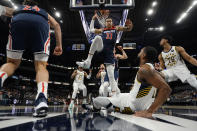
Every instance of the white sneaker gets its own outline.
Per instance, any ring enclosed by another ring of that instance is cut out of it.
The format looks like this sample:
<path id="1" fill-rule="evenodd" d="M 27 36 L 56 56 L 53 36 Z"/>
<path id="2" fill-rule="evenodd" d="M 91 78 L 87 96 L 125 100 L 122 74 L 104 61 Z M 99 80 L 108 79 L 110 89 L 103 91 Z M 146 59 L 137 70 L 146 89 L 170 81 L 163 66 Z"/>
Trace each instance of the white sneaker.
<path id="1" fill-rule="evenodd" d="M 91 64 L 91 62 L 87 60 L 86 60 L 82 62 L 76 62 L 76 64 L 80 67 L 84 68 L 85 69 L 89 69 Z"/>

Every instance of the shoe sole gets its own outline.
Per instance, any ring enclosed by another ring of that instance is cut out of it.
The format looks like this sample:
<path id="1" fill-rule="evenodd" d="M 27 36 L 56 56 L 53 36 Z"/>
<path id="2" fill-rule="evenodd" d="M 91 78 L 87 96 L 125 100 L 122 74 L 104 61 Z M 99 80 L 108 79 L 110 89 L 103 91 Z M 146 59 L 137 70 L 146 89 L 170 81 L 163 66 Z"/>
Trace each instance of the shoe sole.
<path id="1" fill-rule="evenodd" d="M 33 114 L 33 117 L 43 117 L 47 116 L 48 108 L 49 107 L 42 107 L 38 109 L 35 111 L 35 114 Z"/>

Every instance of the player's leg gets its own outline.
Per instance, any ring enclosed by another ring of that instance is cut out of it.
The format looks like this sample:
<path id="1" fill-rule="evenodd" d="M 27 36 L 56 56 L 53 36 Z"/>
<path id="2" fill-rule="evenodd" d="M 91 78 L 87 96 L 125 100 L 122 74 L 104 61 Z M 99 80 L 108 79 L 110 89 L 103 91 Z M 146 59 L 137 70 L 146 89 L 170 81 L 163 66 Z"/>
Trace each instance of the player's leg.
<path id="1" fill-rule="evenodd" d="M 48 108 L 47 101 L 48 85 L 49 74 L 47 69 L 46 68 L 48 59 L 48 55 L 46 54 L 35 54 L 34 57 L 34 62 L 36 74 L 37 90 L 37 94 L 35 100 L 35 114 L 34 112 L 33 116 L 46 116 L 47 114 Z"/>
<path id="2" fill-rule="evenodd" d="M 174 73 L 173 69 L 166 69 L 168 70 L 164 70 L 159 74 L 166 80 L 164 81 L 170 82 L 178 80 L 178 78 Z"/>
<path id="3" fill-rule="evenodd" d="M 4 81 L 15 72 L 15 71 L 19 66 L 21 61 L 22 55 L 22 53 L 20 53 L 20 54 L 17 58 L 16 60 L 16 57 L 13 57 L 11 55 L 12 53 L 13 55 L 14 56 L 14 54 L 17 54 L 14 52 L 9 52 L 9 55 L 7 55 L 8 59 L 7 57 L 7 63 L 3 64 L 0 69 L 0 90 L 2 89 Z"/>
<path id="4" fill-rule="evenodd" d="M 71 111 L 74 107 L 74 102 L 76 98 L 78 90 L 79 90 L 79 86 L 77 82 L 76 84 L 74 81 L 73 86 L 73 92 L 70 104 L 69 103 L 69 108 Z"/>
<path id="5" fill-rule="evenodd" d="M 187 67 L 185 66 L 179 66 L 175 68 L 174 71 L 177 77 L 184 83 L 184 82 L 188 82 L 191 86 L 197 89 L 197 81 L 196 77 L 192 74 L 191 73 Z"/>
<path id="6" fill-rule="evenodd" d="M 34 62 L 36 74 L 37 90 L 37 94 L 35 100 L 35 111 L 33 115 L 33 116 L 38 117 L 42 117 L 47 115 L 48 109 L 47 100 L 48 86 L 49 74 L 47 68 L 47 62 L 49 57 L 50 51 L 50 37 L 49 26 L 47 21 L 37 21 L 37 23 L 33 22 L 29 22 L 27 28 L 27 29 L 31 30 L 31 35 L 27 35 L 26 47 L 31 50 L 34 54 Z"/>
<path id="7" fill-rule="evenodd" d="M 7 60 L 6 64 L 2 65 L 0 69 L 0 91 L 2 87 L 4 82 L 7 78 L 8 77 L 12 75 L 19 66 L 21 61 L 24 48 L 24 28 L 21 28 L 22 24 L 17 22 L 16 21 L 13 25 L 11 22 L 10 29 L 10 33 L 8 39 L 7 48 Z"/>
<path id="8" fill-rule="evenodd" d="M 85 110 L 86 109 L 93 111 L 97 111 L 96 112 L 101 110 L 103 108 L 107 109 L 109 112 L 112 112 L 114 109 L 112 104 L 108 98 L 106 97 L 96 97 L 93 101 L 93 105 L 87 105 L 83 104 L 82 106 Z"/>
<path id="9" fill-rule="evenodd" d="M 107 109 L 112 109 L 113 106 L 109 99 L 106 97 L 98 97 L 93 100 L 93 105 L 95 109 L 101 109 L 103 107 Z"/>
<path id="10" fill-rule="evenodd" d="M 103 96 L 106 97 L 107 97 L 109 92 L 108 88 L 110 85 L 108 81 L 105 81 L 103 84 Z"/>
<path id="11" fill-rule="evenodd" d="M 86 104 L 87 102 L 87 89 L 85 85 L 83 84 L 80 86 L 82 87 L 83 95 L 83 100 L 82 104 Z"/>
<path id="12" fill-rule="evenodd" d="M 112 89 L 112 95 L 118 94 L 119 93 L 118 90 L 119 89 L 117 85 L 117 82 L 115 81 L 114 74 L 114 65 L 110 64 L 106 64 L 107 74 L 109 78 L 109 82 Z"/>
<path id="13" fill-rule="evenodd" d="M 94 36 L 96 37 L 94 38 L 89 50 L 89 53 L 87 59 L 83 62 L 77 62 L 75 63 L 81 67 L 86 68 L 84 69 L 89 69 L 89 67 L 90 67 L 93 56 L 96 51 L 101 51 L 103 48 L 103 41 L 101 36 L 97 35 L 98 36 Z"/>
<path id="14" fill-rule="evenodd" d="M 104 88 L 103 84 L 101 84 L 101 86 L 99 88 L 99 96 L 103 96 Z"/>
<path id="15" fill-rule="evenodd" d="M 196 77 L 192 74 L 187 78 L 186 82 L 187 81 L 190 85 L 191 86 L 197 89 L 197 81 Z"/>

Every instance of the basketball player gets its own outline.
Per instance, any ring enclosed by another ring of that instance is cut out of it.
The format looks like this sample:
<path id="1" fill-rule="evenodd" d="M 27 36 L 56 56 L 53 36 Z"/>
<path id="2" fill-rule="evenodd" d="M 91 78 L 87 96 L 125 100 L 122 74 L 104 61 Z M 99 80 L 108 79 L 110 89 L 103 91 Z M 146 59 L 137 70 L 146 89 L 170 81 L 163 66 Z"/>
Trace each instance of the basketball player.
<path id="1" fill-rule="evenodd" d="M 117 48 L 122 52 L 122 56 L 121 54 L 116 54 L 116 51 L 114 47 L 114 51 L 115 65 L 114 74 L 114 78 L 117 83 L 118 83 L 119 76 L 119 72 L 118 61 L 120 60 L 124 60 L 128 58 L 127 54 L 126 53 L 123 49 L 122 46 L 117 46 Z M 107 74 L 104 79 L 104 82 L 102 86 L 101 85 L 99 92 L 100 90 L 100 94 L 103 94 L 101 95 L 107 97 L 109 93 L 109 96 L 111 96 L 111 88 L 109 82 L 109 78 Z"/>
<path id="2" fill-rule="evenodd" d="M 0 69 L 0 89 L 3 85 L 3 83 L 7 78 L 7 77 L 11 76 L 19 66 L 21 62 L 23 51 L 27 49 L 31 50 L 34 55 L 34 59 L 36 74 L 37 88 L 38 86 L 37 94 L 35 102 L 35 112 L 32 116 L 46 116 L 48 108 L 47 101 L 47 92 L 49 75 L 46 67 L 50 51 L 50 27 L 54 28 L 55 32 L 56 40 L 56 46 L 53 54 L 58 56 L 62 54 L 62 49 L 61 30 L 59 25 L 54 18 L 49 15 L 46 11 L 38 7 L 34 1 L 30 0 L 25 0 L 21 6 L 19 6 L 17 10 L 0 5 L 0 15 L 4 15 L 12 18 L 12 22 L 10 24 L 10 31 L 9 38 L 7 46 L 7 63 L 3 65 Z"/>
<path id="3" fill-rule="evenodd" d="M 171 46 L 173 40 L 171 36 L 163 36 L 160 42 L 160 44 L 163 48 L 163 50 L 159 56 L 160 65 L 163 70 L 161 73 L 163 74 L 167 82 L 170 82 L 175 81 L 179 79 L 184 83 L 186 82 L 190 84 L 193 87 L 197 89 L 197 82 L 196 77 L 192 74 L 191 74 L 186 65 L 184 61 L 185 60 L 192 64 L 192 65 L 197 66 L 197 60 L 192 57 L 187 53 L 183 47 L 179 46 Z"/>
<path id="4" fill-rule="evenodd" d="M 125 27 L 119 26 L 113 26 L 113 23 L 111 18 L 107 18 L 106 21 L 106 28 L 98 29 L 94 29 L 94 22 L 97 17 L 97 14 L 95 14 L 92 19 L 90 27 L 91 32 L 97 34 L 101 34 L 101 36 L 97 35 L 93 41 L 89 51 L 88 58 L 83 62 L 76 62 L 76 64 L 84 68 L 89 68 L 91 63 L 92 58 L 96 50 L 97 51 L 101 51 L 101 49 L 104 56 L 104 63 L 106 66 L 107 72 L 109 79 L 110 84 L 112 89 L 112 95 L 115 95 L 119 92 L 117 92 L 119 89 L 117 85 L 117 83 L 114 78 L 114 62 L 115 64 L 114 56 L 113 52 L 116 41 L 118 31 L 131 31 L 133 27 L 132 22 L 129 20 L 127 20 L 126 25 Z"/>
<path id="5" fill-rule="evenodd" d="M 84 72 L 82 67 L 78 67 L 78 68 L 76 71 L 75 69 L 71 76 L 71 79 L 74 79 L 73 86 L 73 91 L 71 103 L 70 102 L 69 108 L 70 110 L 74 109 L 74 101 L 76 97 L 78 91 L 82 90 L 83 92 L 83 104 L 86 103 L 87 91 L 87 89 L 85 85 L 84 84 L 84 76 L 88 79 L 92 78 L 91 77 L 92 70 L 89 70 L 89 76 L 85 71 Z"/>
<path id="6" fill-rule="evenodd" d="M 156 48 L 151 47 L 144 47 L 138 55 L 138 57 L 140 60 L 140 68 L 137 73 L 135 78 L 134 85 L 130 92 L 131 93 L 121 93 L 116 97 L 98 97 L 93 100 L 93 105 L 95 110 L 100 110 L 102 106 L 103 107 L 107 109 L 109 111 L 115 111 L 113 110 L 119 111 L 123 113 L 134 113 L 135 110 L 135 116 L 145 117 L 150 118 L 154 112 L 158 110 L 160 107 L 166 100 L 169 96 L 171 92 L 171 88 L 169 86 L 156 70 L 154 68 L 153 63 L 156 58 L 157 52 Z M 156 88 L 157 88 L 158 92 L 157 96 L 156 97 L 154 101 L 152 97 Z M 87 108 L 91 108 L 91 106 L 83 105 L 83 107 Z"/>

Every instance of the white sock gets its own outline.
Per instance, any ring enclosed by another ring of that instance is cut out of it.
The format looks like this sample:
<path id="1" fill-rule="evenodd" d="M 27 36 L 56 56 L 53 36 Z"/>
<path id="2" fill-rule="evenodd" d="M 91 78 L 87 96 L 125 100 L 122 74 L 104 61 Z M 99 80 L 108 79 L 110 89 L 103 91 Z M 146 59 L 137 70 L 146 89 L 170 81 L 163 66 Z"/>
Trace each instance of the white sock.
<path id="1" fill-rule="evenodd" d="M 91 61 L 93 57 L 93 55 L 92 54 L 88 54 L 88 56 L 87 60 L 91 62 Z"/>
<path id="2" fill-rule="evenodd" d="M 37 93 L 36 100 L 38 96 L 41 92 L 45 95 L 46 99 L 47 97 L 48 83 L 46 82 L 40 82 L 37 84 L 38 90 L 37 88 Z"/>
<path id="3" fill-rule="evenodd" d="M 4 82 L 8 77 L 8 76 L 6 72 L 0 71 L 0 77 L 2 80 L 0 84 L 1 84 L 2 87 Z"/>

